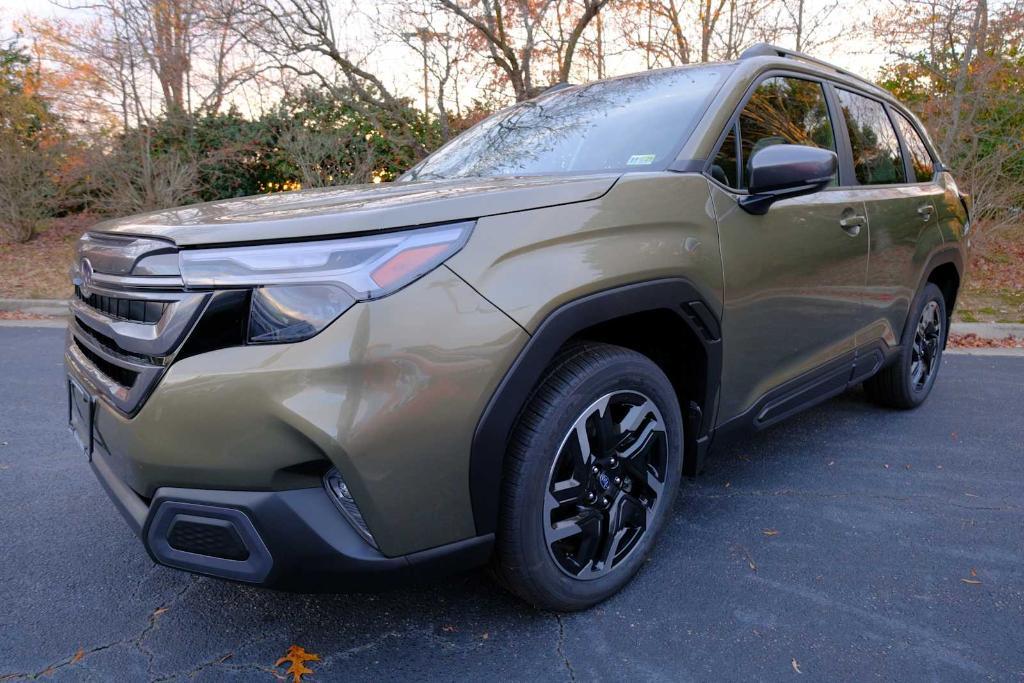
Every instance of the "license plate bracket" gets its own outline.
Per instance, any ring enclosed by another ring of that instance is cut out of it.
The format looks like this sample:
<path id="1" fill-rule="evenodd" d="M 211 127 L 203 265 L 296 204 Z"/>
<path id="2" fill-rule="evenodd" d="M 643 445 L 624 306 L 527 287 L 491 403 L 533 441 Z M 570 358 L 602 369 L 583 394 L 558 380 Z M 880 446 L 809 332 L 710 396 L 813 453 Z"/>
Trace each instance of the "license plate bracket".
<path id="1" fill-rule="evenodd" d="M 68 418 L 70 430 L 86 456 L 90 461 L 93 449 L 93 434 L 94 400 L 75 380 L 68 378 Z"/>

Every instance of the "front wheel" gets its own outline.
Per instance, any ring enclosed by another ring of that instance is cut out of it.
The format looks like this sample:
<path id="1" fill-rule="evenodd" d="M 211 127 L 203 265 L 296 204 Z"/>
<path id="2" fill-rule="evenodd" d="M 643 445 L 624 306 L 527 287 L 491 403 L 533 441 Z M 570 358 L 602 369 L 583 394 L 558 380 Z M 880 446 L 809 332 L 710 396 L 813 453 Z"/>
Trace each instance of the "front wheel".
<path id="1" fill-rule="evenodd" d="M 882 405 L 902 409 L 915 408 L 924 402 L 930 393 L 938 373 L 947 332 L 947 315 L 944 295 L 934 283 L 928 283 L 911 314 L 915 323 L 896 363 L 884 369 L 864 383 L 869 398 Z"/>
<path id="2" fill-rule="evenodd" d="M 619 590 L 638 570 L 670 512 L 681 476 L 683 432 L 680 410 L 672 384 L 655 362 L 629 349 L 602 344 L 587 344 L 570 349 L 555 361 L 522 413 L 507 455 L 496 568 L 499 578 L 516 594 L 540 608 L 572 611 L 592 606 Z"/>

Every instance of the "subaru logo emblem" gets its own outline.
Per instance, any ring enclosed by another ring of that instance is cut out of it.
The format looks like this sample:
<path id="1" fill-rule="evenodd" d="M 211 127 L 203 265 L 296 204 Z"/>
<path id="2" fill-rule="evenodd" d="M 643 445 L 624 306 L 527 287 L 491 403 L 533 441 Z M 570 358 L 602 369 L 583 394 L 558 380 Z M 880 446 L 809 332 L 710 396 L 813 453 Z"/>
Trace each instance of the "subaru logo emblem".
<path id="1" fill-rule="evenodd" d="M 87 258 L 82 258 L 80 265 L 80 288 L 82 295 L 88 297 L 90 294 L 90 285 L 91 287 L 94 272 L 91 263 Z"/>
<path id="2" fill-rule="evenodd" d="M 598 481 L 600 485 L 603 489 L 608 489 L 611 484 L 611 480 L 607 473 L 601 471 L 598 477 Z"/>

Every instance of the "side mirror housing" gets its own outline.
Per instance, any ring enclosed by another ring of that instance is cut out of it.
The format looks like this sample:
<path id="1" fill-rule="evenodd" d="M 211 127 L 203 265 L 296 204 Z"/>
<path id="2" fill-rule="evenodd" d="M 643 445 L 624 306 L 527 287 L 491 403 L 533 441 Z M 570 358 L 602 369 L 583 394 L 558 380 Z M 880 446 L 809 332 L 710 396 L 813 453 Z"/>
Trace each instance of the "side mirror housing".
<path id="1" fill-rule="evenodd" d="M 766 147 L 754 154 L 750 161 L 750 178 L 748 190 L 750 194 L 740 197 L 739 206 L 750 214 L 763 215 L 775 201 L 814 193 L 826 188 L 835 176 L 838 165 L 836 152 L 810 146 L 781 144 Z"/>

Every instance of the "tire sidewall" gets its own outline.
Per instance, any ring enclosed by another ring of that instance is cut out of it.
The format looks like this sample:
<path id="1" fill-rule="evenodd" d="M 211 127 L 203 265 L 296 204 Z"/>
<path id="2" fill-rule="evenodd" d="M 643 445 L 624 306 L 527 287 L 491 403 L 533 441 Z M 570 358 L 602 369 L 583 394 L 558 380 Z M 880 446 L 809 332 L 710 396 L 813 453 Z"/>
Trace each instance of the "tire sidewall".
<path id="1" fill-rule="evenodd" d="M 940 371 L 942 358 L 945 345 L 949 332 L 949 325 L 944 296 L 941 290 L 933 283 L 928 283 L 912 312 L 901 357 L 901 379 L 905 394 L 915 406 L 923 403 L 928 397 Z M 939 308 L 940 320 L 942 325 L 936 359 L 936 366 L 928 381 L 922 389 L 916 390 L 912 382 L 912 361 L 913 347 L 918 323 L 925 308 L 932 301 L 936 301 Z"/>
<path id="2" fill-rule="evenodd" d="M 679 404 L 671 383 L 654 363 L 632 352 L 619 359 L 608 359 L 560 394 L 563 398 L 546 418 L 542 433 L 529 443 L 530 455 L 523 473 L 529 483 L 519 488 L 521 498 L 513 503 L 524 512 L 518 533 L 525 567 L 537 579 L 536 584 L 556 602 L 581 607 L 586 607 L 616 592 L 636 573 L 669 515 L 680 483 L 682 464 L 683 430 Z M 625 560 L 606 576 L 590 580 L 573 579 L 562 572 L 548 552 L 543 529 L 543 510 L 550 469 L 566 434 L 582 412 L 600 397 L 612 392 L 633 390 L 642 393 L 653 401 L 661 413 L 666 427 L 668 454 L 666 481 L 656 515 L 636 547 Z"/>

